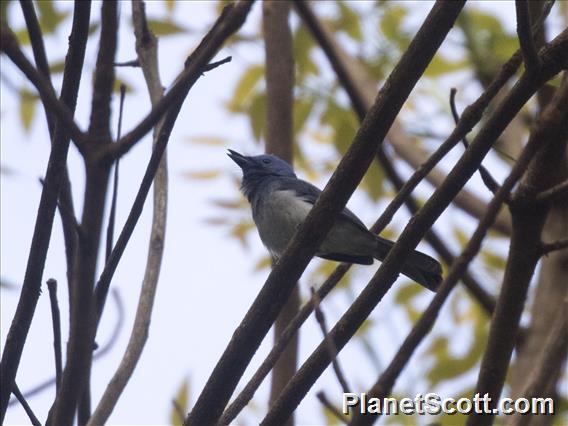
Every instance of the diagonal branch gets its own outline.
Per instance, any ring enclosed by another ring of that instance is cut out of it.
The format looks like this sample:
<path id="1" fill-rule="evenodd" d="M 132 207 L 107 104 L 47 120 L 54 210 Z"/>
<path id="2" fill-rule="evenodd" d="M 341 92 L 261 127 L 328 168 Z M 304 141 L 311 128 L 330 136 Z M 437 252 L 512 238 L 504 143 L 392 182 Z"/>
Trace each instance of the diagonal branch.
<path id="1" fill-rule="evenodd" d="M 371 281 L 330 332 L 339 352 L 353 336 L 360 326 L 377 305 L 395 280 L 406 257 L 416 246 L 421 238 L 471 177 L 484 157 L 507 125 L 530 98 L 542 85 L 562 69 L 565 49 L 568 48 L 568 29 L 549 44 L 540 55 L 543 63 L 542 72 L 535 75 L 523 74 L 518 82 L 481 129 L 468 150 L 464 154 L 449 174 L 443 185 L 439 187 L 405 229 Z M 262 424 L 278 424 L 283 422 L 293 411 L 328 365 L 330 361 L 327 349 L 324 344 L 320 344 L 289 383 L 278 400 L 264 419 Z M 441 2 L 436 5 L 455 5 L 455 2 Z M 428 24 L 437 26 L 437 22 Z"/>
<path id="2" fill-rule="evenodd" d="M 376 82 L 371 79 L 364 67 L 361 66 L 357 59 L 349 56 L 334 39 L 329 30 L 318 20 L 306 1 L 297 1 L 295 6 L 304 24 L 312 34 L 325 53 L 342 86 L 347 93 L 355 111 L 361 120 L 372 103 Z M 389 131 L 387 138 L 397 154 L 414 169 L 419 169 L 428 153 L 419 149 L 416 143 L 408 137 L 399 121 L 395 120 Z M 454 201 L 455 205 L 476 218 L 481 217 L 485 211 L 485 203 L 473 194 L 464 188 L 458 195 Z M 519 52 L 516 62 L 516 66 L 508 63 L 503 67 L 502 80 L 497 90 L 512 76 L 520 64 L 522 59 Z M 439 187 L 445 178 L 446 173 L 434 168 L 425 176 L 434 187 Z M 505 234 L 510 234 L 511 226 L 509 217 L 505 215 L 500 215 L 494 226 L 498 230 Z M 491 95 L 489 101 L 495 96 Z"/>
<path id="3" fill-rule="evenodd" d="M 366 396 L 381 399 L 389 396 L 398 377 L 419 345 L 432 328 L 445 302 L 472 260 L 480 250 L 483 240 L 496 217 L 503 203 L 507 201 L 511 191 L 526 169 L 534 154 L 539 148 L 538 140 L 534 139 L 527 144 L 503 185 L 498 188 L 493 198 L 488 205 L 486 214 L 479 223 L 476 229 L 462 253 L 453 264 L 447 276 L 429 305 L 404 341 L 391 362 L 368 392 Z M 350 424 L 355 425 L 372 424 L 380 416 L 365 416 L 356 410 L 353 414 Z"/>
<path id="4" fill-rule="evenodd" d="M 536 195 L 536 201 L 540 203 L 549 202 L 547 203 L 557 200 L 568 197 L 568 180 L 564 181 Z"/>
<path id="5" fill-rule="evenodd" d="M 207 65 L 229 35 L 236 31 L 252 5 L 250 0 L 242 0 L 237 3 L 227 5 L 214 26 L 191 55 L 186 62 L 184 69 L 176 79 L 174 83 L 160 101 L 155 105 L 147 116 L 131 131 L 122 137 L 117 143 L 110 146 L 106 155 L 115 158 L 121 156 L 127 152 L 145 135 L 155 126 L 169 108 L 183 100 L 187 91 L 196 81 L 200 77 L 199 73 L 207 70 Z"/>
<path id="6" fill-rule="evenodd" d="M 557 183 L 561 176 L 561 171 L 568 139 L 568 81 L 565 77 L 561 86 L 540 116 L 538 125 L 531 134 L 530 139 L 538 141 L 542 148 L 533 158 L 526 171 L 526 175 L 512 198 L 510 207 L 514 220 L 514 225 L 508 259 L 497 305 L 492 320 L 486 349 L 481 364 L 475 392 L 481 395 L 489 394 L 491 408 L 495 408 L 502 391 L 520 325 L 520 321 L 534 269 L 541 255 L 539 248 L 540 237 L 550 206 L 542 206 L 526 200 L 532 200 L 535 193 Z M 494 414 L 489 412 L 479 416 L 468 416 L 467 425 L 491 425 L 494 420 Z M 568 46 L 568 29 L 558 37 L 564 38 Z M 542 66 L 541 71 L 548 67 L 545 59 L 540 55 Z M 533 75 L 536 80 L 538 73 L 531 73 L 527 70 L 526 75 Z M 561 58 L 557 58 L 558 62 L 562 62 Z"/>
<path id="7" fill-rule="evenodd" d="M 262 289 L 233 336 L 186 421 L 186 425 L 212 424 L 217 421 L 254 353 L 267 333 L 300 276 L 366 171 L 372 160 L 377 147 L 382 141 L 409 94 L 449 31 L 465 2 L 436 3 L 420 30 L 379 93 L 375 103 L 366 116 L 348 151 L 313 208 L 287 247 L 283 256 L 275 266 Z M 281 424 L 290 415 L 291 410 L 286 417 L 277 422 Z M 403 257 L 400 262 L 398 272 L 402 266 Z"/>

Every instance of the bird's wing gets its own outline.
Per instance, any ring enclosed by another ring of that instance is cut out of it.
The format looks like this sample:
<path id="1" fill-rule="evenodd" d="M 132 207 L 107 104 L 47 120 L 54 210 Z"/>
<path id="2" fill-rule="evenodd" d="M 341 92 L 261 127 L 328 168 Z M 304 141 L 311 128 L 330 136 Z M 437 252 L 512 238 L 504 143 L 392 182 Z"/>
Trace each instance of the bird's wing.
<path id="1" fill-rule="evenodd" d="M 314 205 L 316 201 L 322 192 L 322 191 L 312 184 L 297 178 L 288 178 L 279 180 L 283 185 L 282 189 L 291 189 L 295 191 L 296 195 L 305 201 L 313 205 Z M 364 224 L 356 215 L 347 208 L 344 209 L 339 217 L 339 220 L 347 220 L 355 224 L 363 230 L 368 231 L 367 227 Z"/>

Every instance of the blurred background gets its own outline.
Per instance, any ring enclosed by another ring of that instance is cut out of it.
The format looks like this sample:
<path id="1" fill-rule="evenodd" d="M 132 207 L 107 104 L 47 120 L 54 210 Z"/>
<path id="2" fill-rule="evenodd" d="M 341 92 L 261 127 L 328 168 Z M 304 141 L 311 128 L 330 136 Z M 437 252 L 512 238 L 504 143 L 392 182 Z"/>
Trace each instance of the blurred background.
<path id="1" fill-rule="evenodd" d="M 241 170 L 225 155 L 227 147 L 251 156 L 264 152 L 265 110 L 264 52 L 260 4 L 254 5 L 245 25 L 217 55 L 217 59 L 232 55 L 232 61 L 200 77 L 185 102 L 168 145 L 169 177 L 169 206 L 165 251 L 149 336 L 142 358 L 109 421 L 113 424 L 180 424 L 172 400 L 185 409 L 191 407 L 233 333 L 267 277 L 271 262 L 254 228 L 249 207 L 238 191 Z M 514 2 L 468 2 L 456 25 L 403 108 L 398 120 L 418 152 L 430 153 L 449 135 L 454 125 L 448 100 L 451 87 L 458 88 L 457 105 L 460 111 L 478 97 L 487 81 L 518 47 Z M 19 297 L 50 146 L 44 113 L 34 88 L 3 54 L 1 61 L 1 332 L 3 344 Z M 294 116 L 294 165 L 299 176 L 323 188 L 354 136 L 359 121 L 326 58 L 292 8 L 291 17 L 296 65 Z M 486 313 L 460 285 L 449 300 L 435 326 L 395 386 L 394 396 L 413 396 L 418 393 L 436 392 L 443 397 L 458 397 L 472 393 L 488 330 Z M 311 5 L 347 53 L 357 60 L 378 89 L 400 57 L 432 6 L 431 2 L 392 1 L 360 2 L 328 1 Z M 432 296 L 402 275 L 357 335 L 339 355 L 344 371 L 356 391 L 365 391 L 385 367 Z M 97 336 L 97 344 L 106 351 L 95 359 L 92 374 L 92 397 L 97 402 L 120 361 L 130 333 L 143 276 L 151 219 L 151 203 L 147 205 L 112 282 L 113 293 Z M 215 20 L 224 3 L 211 1 L 196 2 L 150 1 L 146 6 L 151 28 L 159 38 L 159 63 L 163 83 L 168 86 L 182 69 L 184 61 Z M 51 319 L 47 289 L 41 296 L 16 379 L 23 393 L 54 377 Z M 36 4 L 56 88 L 60 83 L 74 3 L 42 0 Z M 369 227 L 393 197 L 395 191 L 380 168 L 374 163 L 348 205 Z M 117 235 L 128 214 L 151 151 L 151 137 L 147 137 L 121 160 L 117 218 Z M 509 240 L 496 230 L 489 237 L 469 270 L 490 294 L 497 294 L 506 259 Z M 377 262 L 372 266 L 355 266 L 322 305 L 329 325 L 334 324 L 378 268 Z M 140 69 L 117 67 L 117 79 L 128 87 L 125 103 L 123 133 L 132 128 L 151 108 Z M 333 403 L 341 403 L 341 389 L 331 371 L 326 371 L 299 407 L 295 418 L 299 424 L 323 424 L 336 422 L 314 396 L 322 388 Z M 58 279 L 64 339 L 68 332 L 65 255 L 60 219 L 57 214 L 43 279 Z M 90 84 L 98 47 L 100 2 L 92 3 L 92 25 L 75 119 L 84 130 L 88 124 L 92 88 Z M 519 147 L 526 141 L 534 106 L 529 104 L 523 114 L 524 125 L 509 130 L 514 134 L 483 162 L 499 182 L 506 176 Z M 434 227 L 457 256 L 473 231 L 478 220 L 460 208 L 451 205 Z M 130 3 L 120 2 L 119 62 L 136 59 Z M 320 285 L 337 264 L 314 258 L 299 283 L 303 301 L 309 297 L 309 287 Z M 32 57 L 23 17 L 17 1 L 2 1 L 2 14 L 16 32 L 28 59 Z M 76 211 L 80 215 L 84 181 L 83 160 L 72 145 L 68 163 Z M 262 419 L 268 399 L 269 378 L 236 422 L 251 425 Z M 311 317 L 300 331 L 300 363 L 322 340 L 317 322 Z M 567 2 L 557 2 L 545 26 L 549 40 L 567 26 Z M 55 395 L 53 385 L 27 399 L 40 419 L 44 419 Z M 455 417 L 401 417 L 380 419 L 383 424 L 463 423 Z M 262 361 L 273 343 L 271 333 L 255 356 L 236 392 L 241 389 Z M 382 235 L 395 240 L 410 217 L 402 207 Z M 477 174 L 466 187 L 482 204 L 491 198 Z M 17 402 L 9 407 L 5 424 L 27 424 L 29 419 Z M 385 143 L 403 177 L 409 177 L 414 168 Z M 440 171 L 449 171 L 464 150 L 459 145 L 442 161 Z M 414 193 L 421 202 L 427 199 L 434 187 L 424 181 Z M 421 243 L 420 250 L 437 256 L 428 244 Z M 112 118 L 117 121 L 118 99 L 115 95 Z"/>

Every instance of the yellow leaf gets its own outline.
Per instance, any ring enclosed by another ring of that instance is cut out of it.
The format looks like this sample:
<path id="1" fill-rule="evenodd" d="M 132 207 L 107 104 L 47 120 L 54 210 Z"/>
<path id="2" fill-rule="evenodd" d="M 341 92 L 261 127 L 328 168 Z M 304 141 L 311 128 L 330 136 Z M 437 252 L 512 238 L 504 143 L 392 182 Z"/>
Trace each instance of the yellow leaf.
<path id="1" fill-rule="evenodd" d="M 208 180 L 216 178 L 220 175 L 220 171 L 218 170 L 205 170 L 203 171 L 183 172 L 183 176 L 188 179 L 204 180 Z"/>
<path id="2" fill-rule="evenodd" d="M 189 385 L 188 380 L 184 380 L 178 390 L 173 400 L 172 408 L 170 414 L 170 423 L 174 426 L 182 426 L 184 419 L 183 415 L 188 412 L 189 390 Z"/>

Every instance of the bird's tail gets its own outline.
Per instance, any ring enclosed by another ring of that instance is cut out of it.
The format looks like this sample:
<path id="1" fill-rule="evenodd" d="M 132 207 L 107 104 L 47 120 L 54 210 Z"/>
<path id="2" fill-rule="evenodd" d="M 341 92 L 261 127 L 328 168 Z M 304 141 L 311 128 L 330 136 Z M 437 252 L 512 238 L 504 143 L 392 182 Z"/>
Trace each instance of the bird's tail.
<path id="1" fill-rule="evenodd" d="M 430 256 L 415 250 L 407 257 L 401 272 L 408 277 L 430 290 L 436 292 L 442 280 L 442 269 L 440 263 Z M 394 243 L 383 238 L 377 236 L 377 247 L 375 251 L 374 257 L 378 260 L 382 261 L 388 254 Z"/>

